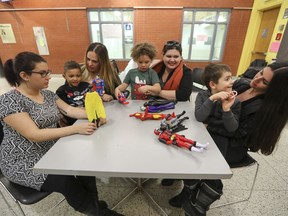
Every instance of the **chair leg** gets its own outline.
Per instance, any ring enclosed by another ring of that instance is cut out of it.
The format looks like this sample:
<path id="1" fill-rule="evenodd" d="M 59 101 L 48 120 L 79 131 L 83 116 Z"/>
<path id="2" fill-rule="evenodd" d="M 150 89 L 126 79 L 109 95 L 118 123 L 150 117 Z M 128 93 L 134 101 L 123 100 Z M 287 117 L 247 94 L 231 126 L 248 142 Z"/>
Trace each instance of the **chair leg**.
<path id="1" fill-rule="evenodd" d="M 255 172 L 253 181 L 251 189 L 249 194 L 248 197 L 242 200 L 235 201 L 226 203 L 211 207 L 210 209 L 217 208 L 230 205 L 239 203 L 244 202 L 249 200 L 251 196 L 254 189 L 254 187 L 258 173 L 259 168 L 259 164 L 256 160 L 256 170 Z"/>

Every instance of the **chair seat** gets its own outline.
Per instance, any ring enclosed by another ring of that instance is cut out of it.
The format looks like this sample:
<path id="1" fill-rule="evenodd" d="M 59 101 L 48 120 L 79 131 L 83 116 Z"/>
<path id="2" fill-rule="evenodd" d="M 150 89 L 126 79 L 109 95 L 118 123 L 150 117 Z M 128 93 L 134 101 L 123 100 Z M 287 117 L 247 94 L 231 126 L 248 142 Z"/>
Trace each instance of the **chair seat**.
<path id="1" fill-rule="evenodd" d="M 21 203 L 27 205 L 36 203 L 46 197 L 52 193 L 48 192 L 41 192 L 34 189 L 19 185 L 9 181 L 1 172 L 0 177 L 0 181 L 12 195 L 13 197 Z"/>
<path id="2" fill-rule="evenodd" d="M 257 161 L 248 154 L 246 154 L 246 155 L 240 162 L 234 163 L 229 163 L 230 168 L 236 168 L 243 167 L 255 164 Z"/>

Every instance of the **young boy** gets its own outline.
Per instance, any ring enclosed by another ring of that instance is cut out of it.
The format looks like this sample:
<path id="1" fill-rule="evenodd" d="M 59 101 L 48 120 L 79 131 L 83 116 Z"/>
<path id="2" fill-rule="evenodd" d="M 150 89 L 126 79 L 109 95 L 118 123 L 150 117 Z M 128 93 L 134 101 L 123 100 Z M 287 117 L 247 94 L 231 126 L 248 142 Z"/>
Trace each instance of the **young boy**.
<path id="1" fill-rule="evenodd" d="M 199 121 L 204 123 L 207 127 L 207 129 L 214 141 L 223 155 L 225 155 L 229 144 L 228 140 L 229 140 L 228 136 L 233 134 L 233 132 L 237 130 L 239 123 L 239 119 L 241 106 L 240 102 L 236 97 L 237 93 L 232 90 L 233 81 L 231 71 L 227 65 L 221 64 L 210 64 L 205 67 L 203 76 L 204 82 L 208 90 L 199 92 L 195 101 L 195 118 Z M 210 206 L 213 202 L 221 197 L 223 188 L 223 185 L 220 179 L 202 180 L 195 179 L 187 180 L 184 180 L 184 186 L 181 193 L 169 200 L 170 204 L 177 207 L 182 206 L 187 215 L 205 215 Z M 226 138 L 223 134 L 227 134 Z"/>
<path id="2" fill-rule="evenodd" d="M 140 43 L 133 47 L 131 54 L 131 56 L 136 63 L 138 67 L 134 69 L 129 70 L 129 71 L 125 77 L 123 83 L 115 89 L 115 96 L 118 100 L 118 96 L 131 84 L 131 95 L 132 99 L 140 100 L 143 99 L 148 99 L 148 94 L 151 92 L 157 94 L 159 94 L 161 90 L 160 82 L 157 73 L 152 69 L 150 67 L 151 64 L 156 55 L 156 50 L 154 46 L 148 43 Z"/>
<path id="3" fill-rule="evenodd" d="M 210 133 L 213 139 L 213 134 L 218 135 L 217 131 L 225 131 L 227 135 L 232 133 L 237 130 L 239 123 L 239 119 L 241 107 L 240 101 L 236 100 L 236 92 L 232 91 L 232 87 L 233 83 L 232 76 L 230 68 L 226 65 L 220 64 L 210 64 L 205 68 L 203 76 L 204 82 L 208 90 L 200 92 L 198 94 L 195 101 L 195 116 L 197 120 L 203 123 L 208 126 Z M 225 154 L 225 147 L 216 138 L 215 142 L 218 146 L 222 154 Z"/>
<path id="4" fill-rule="evenodd" d="M 84 82 L 80 82 L 80 81 L 82 77 L 81 68 L 79 64 L 77 62 L 73 61 L 69 61 L 64 64 L 64 71 L 63 76 L 66 81 L 64 85 L 61 86 L 57 89 L 56 94 L 64 101 L 70 105 L 76 107 L 84 107 L 84 100 L 86 93 L 90 91 L 89 84 L 90 83 Z M 71 125 L 77 120 L 66 116 L 64 116 L 63 123 L 65 123 L 61 126 L 67 125 Z"/>

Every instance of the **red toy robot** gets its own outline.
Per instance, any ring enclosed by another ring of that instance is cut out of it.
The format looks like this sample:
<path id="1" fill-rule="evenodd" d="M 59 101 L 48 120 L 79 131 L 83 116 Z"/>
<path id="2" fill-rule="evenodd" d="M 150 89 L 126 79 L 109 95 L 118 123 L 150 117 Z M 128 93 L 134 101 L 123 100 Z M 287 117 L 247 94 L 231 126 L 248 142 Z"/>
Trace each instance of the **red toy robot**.
<path id="1" fill-rule="evenodd" d="M 159 134 L 158 140 L 163 143 L 169 145 L 175 145 L 179 147 L 185 148 L 191 151 L 202 152 L 203 152 L 204 148 L 205 150 L 209 144 L 210 143 L 202 144 L 200 143 L 187 138 L 186 139 L 184 135 L 174 134 L 167 130 L 165 130 Z"/>
<path id="2" fill-rule="evenodd" d="M 147 106 L 144 113 L 140 112 L 139 112 L 132 114 L 131 114 L 128 116 L 133 117 L 143 120 L 141 121 L 148 120 L 148 119 L 155 120 L 164 119 L 167 115 L 168 114 L 154 113 L 148 113 L 148 108 Z M 172 114 L 169 114 L 171 118 L 175 117 L 174 111 Z"/>

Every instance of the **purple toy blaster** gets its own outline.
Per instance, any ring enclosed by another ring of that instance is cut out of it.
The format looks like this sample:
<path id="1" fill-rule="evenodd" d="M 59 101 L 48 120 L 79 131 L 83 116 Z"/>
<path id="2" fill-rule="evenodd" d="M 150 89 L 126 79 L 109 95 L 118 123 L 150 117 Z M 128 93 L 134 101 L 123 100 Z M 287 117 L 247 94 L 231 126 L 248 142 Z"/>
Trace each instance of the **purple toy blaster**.
<path id="1" fill-rule="evenodd" d="M 175 103 L 176 105 L 177 101 L 159 100 L 160 101 L 154 100 L 153 100 L 144 103 L 144 107 L 140 108 L 142 109 L 146 107 L 148 107 L 148 112 L 151 113 L 156 113 L 164 111 L 164 110 L 173 109 L 175 108 Z"/>

